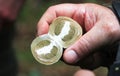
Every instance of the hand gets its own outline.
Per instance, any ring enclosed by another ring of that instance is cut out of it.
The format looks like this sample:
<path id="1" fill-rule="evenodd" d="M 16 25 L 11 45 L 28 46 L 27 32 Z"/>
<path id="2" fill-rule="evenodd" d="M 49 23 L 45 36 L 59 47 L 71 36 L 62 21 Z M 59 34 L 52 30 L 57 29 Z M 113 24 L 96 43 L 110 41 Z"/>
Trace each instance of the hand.
<path id="1" fill-rule="evenodd" d="M 96 75 L 92 72 L 88 70 L 80 70 L 76 72 L 74 76 L 94 76 Z"/>
<path id="2" fill-rule="evenodd" d="M 113 45 L 116 41 L 120 40 L 120 26 L 118 21 L 116 17 L 113 12 L 109 9 L 105 7 L 95 4 L 85 3 L 87 4 L 61 4 L 53 6 L 50 7 L 44 14 L 38 23 L 38 35 L 40 35 L 44 34 L 48 32 L 49 26 L 54 19 L 59 16 L 65 16 L 70 17 L 78 22 L 82 27 L 84 31 L 84 35 L 74 44 L 65 50 L 63 55 L 63 59 L 66 63 L 73 64 L 74 64 L 79 61 L 85 59 L 83 58 L 89 55 L 91 56 L 86 58 L 89 61 L 91 57 L 92 56 L 95 58 L 96 61 L 92 62 L 92 63 L 96 62 L 97 63 L 95 67 L 99 65 L 101 65 L 102 57 L 100 57 L 102 54 L 99 55 L 99 52 L 103 51 L 101 50 L 98 52 L 97 52 L 99 48 L 103 48 L 109 46 L 109 47 Z M 97 55 L 97 58 L 96 56 L 93 56 L 94 55 Z M 87 66 L 91 66 L 90 64 Z"/>

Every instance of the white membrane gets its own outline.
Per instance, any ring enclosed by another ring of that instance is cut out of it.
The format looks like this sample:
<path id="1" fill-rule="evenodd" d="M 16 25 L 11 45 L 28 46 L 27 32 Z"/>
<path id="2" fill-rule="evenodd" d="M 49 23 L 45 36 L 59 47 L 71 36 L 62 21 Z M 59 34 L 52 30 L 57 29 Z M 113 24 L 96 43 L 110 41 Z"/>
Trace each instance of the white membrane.
<path id="1" fill-rule="evenodd" d="M 69 35 L 70 26 L 70 22 L 68 21 L 66 21 L 63 28 L 62 29 L 60 35 L 59 33 L 59 38 L 63 39 L 65 35 L 66 36 L 68 33 Z"/>
<path id="2" fill-rule="evenodd" d="M 44 46 L 44 47 L 37 50 L 36 51 L 37 55 L 44 54 L 51 53 L 51 51 L 53 47 L 54 45 L 55 47 L 55 44 L 51 42 L 50 45 Z"/>

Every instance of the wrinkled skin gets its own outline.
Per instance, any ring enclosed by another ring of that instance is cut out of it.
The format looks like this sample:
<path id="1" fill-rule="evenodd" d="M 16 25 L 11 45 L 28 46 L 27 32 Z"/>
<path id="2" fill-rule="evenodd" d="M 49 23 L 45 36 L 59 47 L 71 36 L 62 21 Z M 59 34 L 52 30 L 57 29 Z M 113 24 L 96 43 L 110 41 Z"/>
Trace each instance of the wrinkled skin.
<path id="1" fill-rule="evenodd" d="M 91 76 L 95 76 L 96 75 L 92 72 L 88 70 L 81 70 L 77 71 L 74 75 L 75 76 L 89 76 L 87 75 Z"/>
<path id="2" fill-rule="evenodd" d="M 104 58 L 106 53 L 102 51 L 108 51 L 112 53 L 111 50 L 114 46 L 116 47 L 115 43 L 119 41 L 117 40 L 120 40 L 120 26 L 118 21 L 116 17 L 112 11 L 108 8 L 104 7 L 100 5 L 89 3 L 85 3 L 87 4 L 61 4 L 52 6 L 48 8 L 48 9 L 43 15 L 38 23 L 38 35 L 42 35 L 43 34 L 48 33 L 49 26 L 54 19 L 59 16 L 65 16 L 70 17 L 77 21 L 82 27 L 84 31 L 84 33 L 82 37 L 71 46 L 69 48 L 65 49 L 63 56 L 63 61 L 66 63 L 74 65 L 79 65 L 84 68 L 93 69 L 98 67 L 102 65 L 109 65 L 109 62 L 106 61 L 111 59 L 107 58 Z M 107 62 L 108 64 L 105 63 Z M 112 62 L 111 60 L 110 62 Z M 116 49 L 115 50 L 116 52 Z"/>

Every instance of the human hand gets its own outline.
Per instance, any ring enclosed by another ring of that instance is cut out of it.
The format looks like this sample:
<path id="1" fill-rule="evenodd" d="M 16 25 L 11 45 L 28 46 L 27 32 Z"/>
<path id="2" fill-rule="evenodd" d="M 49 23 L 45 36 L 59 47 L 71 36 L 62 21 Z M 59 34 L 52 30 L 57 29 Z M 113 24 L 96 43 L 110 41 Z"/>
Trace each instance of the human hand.
<path id="1" fill-rule="evenodd" d="M 81 70 L 77 71 L 74 75 L 75 76 L 94 76 L 96 75 L 92 72 L 88 70 Z"/>
<path id="2" fill-rule="evenodd" d="M 87 4 L 61 4 L 53 6 L 50 7 L 44 14 L 38 23 L 38 35 L 42 35 L 43 34 L 48 33 L 49 26 L 54 19 L 59 16 L 65 16 L 70 17 L 78 22 L 82 27 L 84 31 L 84 35 L 74 44 L 65 50 L 63 55 L 63 59 L 66 63 L 73 64 L 74 64 L 90 54 L 95 52 L 98 51 L 99 48 L 103 48 L 109 46 L 109 47 L 117 41 L 120 40 L 120 26 L 118 21 L 116 17 L 113 12 L 109 9 L 105 7 L 95 4 L 85 3 Z M 95 57 L 97 61 L 93 61 L 95 62 L 99 65 L 101 65 L 101 63 L 102 59 L 98 57 L 94 56 Z M 94 54 L 98 56 L 98 52 Z M 101 55 L 100 53 L 99 57 Z M 89 57 L 88 59 L 90 60 Z M 100 51 L 102 51 L 101 49 Z M 89 66 L 91 66 L 90 64 Z"/>

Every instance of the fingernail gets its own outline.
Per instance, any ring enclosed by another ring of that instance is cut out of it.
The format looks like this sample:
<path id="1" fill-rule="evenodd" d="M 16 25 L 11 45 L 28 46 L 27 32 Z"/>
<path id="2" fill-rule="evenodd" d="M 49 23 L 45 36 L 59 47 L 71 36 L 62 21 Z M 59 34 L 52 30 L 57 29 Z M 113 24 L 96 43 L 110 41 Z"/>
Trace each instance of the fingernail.
<path id="1" fill-rule="evenodd" d="M 71 63 L 76 63 L 78 60 L 79 59 L 78 56 L 74 50 L 70 50 L 66 52 L 65 57 L 66 62 Z"/>

